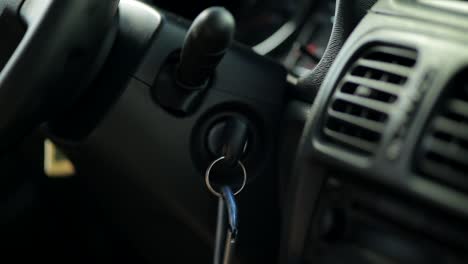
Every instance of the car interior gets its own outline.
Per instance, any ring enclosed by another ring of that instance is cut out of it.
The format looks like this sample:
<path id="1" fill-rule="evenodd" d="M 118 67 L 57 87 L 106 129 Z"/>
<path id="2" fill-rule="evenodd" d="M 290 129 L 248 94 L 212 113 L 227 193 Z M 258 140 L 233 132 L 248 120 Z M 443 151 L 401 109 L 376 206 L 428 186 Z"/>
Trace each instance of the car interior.
<path id="1" fill-rule="evenodd" d="M 410 263 L 467 264 L 468 258 L 468 0 L 199 0 L 0 0 L 0 241 L 0 263 L 23 263 L 31 260 L 52 263 L 262 263 L 323 264 L 354 263 L 377 264 Z"/>

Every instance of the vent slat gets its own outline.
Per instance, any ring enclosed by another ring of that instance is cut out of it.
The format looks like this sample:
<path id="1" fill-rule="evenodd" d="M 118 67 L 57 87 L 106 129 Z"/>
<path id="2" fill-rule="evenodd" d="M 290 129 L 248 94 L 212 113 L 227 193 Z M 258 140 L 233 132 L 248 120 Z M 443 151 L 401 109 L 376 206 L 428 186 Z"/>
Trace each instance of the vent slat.
<path id="1" fill-rule="evenodd" d="M 338 92 L 334 95 L 338 98 L 355 104 L 358 105 L 377 111 L 385 113 L 389 113 L 391 108 L 391 107 L 384 103 L 377 101 L 351 95 L 340 92 Z"/>
<path id="2" fill-rule="evenodd" d="M 436 138 L 428 138 L 425 143 L 425 147 L 437 155 L 442 156 L 461 164 L 461 165 L 468 166 L 468 151 L 461 148 L 455 143 L 451 143 L 445 142 Z"/>
<path id="3" fill-rule="evenodd" d="M 468 188 L 468 182 L 466 176 L 456 171 L 450 166 L 444 163 L 435 162 L 431 159 L 423 159 L 420 163 L 420 169 L 426 174 L 438 180 L 449 184 L 455 187 L 467 190 Z"/>
<path id="4" fill-rule="evenodd" d="M 325 115 L 325 120 L 321 135 L 334 144 L 354 152 L 368 156 L 376 152 L 380 144 L 388 122 L 391 118 L 391 114 L 397 105 L 407 82 L 416 64 L 417 50 L 387 45 L 368 46 L 361 51 L 358 58 L 353 59 L 349 67 L 338 82 L 332 98 L 329 103 Z"/>
<path id="5" fill-rule="evenodd" d="M 377 122 L 347 114 L 335 111 L 336 110 L 330 109 L 329 108 L 328 114 L 333 117 L 340 119 L 357 126 L 363 127 L 367 129 L 378 133 L 382 133 L 385 127 L 382 123 Z"/>
<path id="6" fill-rule="evenodd" d="M 394 95 L 398 95 L 401 91 L 401 86 L 392 84 L 386 82 L 373 80 L 361 77 L 354 76 L 350 75 L 345 76 L 345 81 L 346 81 L 361 85 L 374 89 L 384 92 L 389 93 Z"/>
<path id="7" fill-rule="evenodd" d="M 449 111 L 464 117 L 464 118 L 468 119 L 468 102 L 456 99 L 454 99 L 449 102 L 448 107 Z"/>
<path id="8" fill-rule="evenodd" d="M 398 56 L 406 59 L 410 61 L 412 62 L 408 65 L 413 66 L 416 61 L 417 57 L 417 53 L 415 51 L 411 50 L 388 46 L 378 46 L 371 49 L 371 52 L 378 52 L 385 53 L 389 55 Z"/>
<path id="9" fill-rule="evenodd" d="M 468 99 L 466 91 L 467 81 L 467 69 L 457 74 L 448 85 L 436 107 L 436 111 L 428 122 L 428 126 L 425 132 L 424 137 L 418 150 L 418 154 L 420 158 L 417 162 L 417 168 L 424 176 L 438 181 L 442 184 L 464 191 L 468 191 Z"/>
<path id="10" fill-rule="evenodd" d="M 434 130 L 443 132 L 454 136 L 464 140 L 468 142 L 468 125 L 463 124 L 449 119 L 448 118 L 439 116 L 439 117 L 435 118 L 433 125 L 434 126 Z"/>
<path id="11" fill-rule="evenodd" d="M 369 60 L 367 59 L 359 59 L 357 63 L 357 65 L 363 66 L 369 68 L 376 69 L 385 72 L 401 76 L 406 78 L 407 77 L 411 74 L 412 70 L 411 68 L 395 64 L 385 62 Z"/>
<path id="12" fill-rule="evenodd" d="M 375 151 L 378 145 L 367 141 L 365 141 L 359 138 L 350 136 L 325 128 L 324 133 L 328 136 L 334 139 L 346 144 L 358 149 L 361 149 L 369 153 L 371 153 Z"/>

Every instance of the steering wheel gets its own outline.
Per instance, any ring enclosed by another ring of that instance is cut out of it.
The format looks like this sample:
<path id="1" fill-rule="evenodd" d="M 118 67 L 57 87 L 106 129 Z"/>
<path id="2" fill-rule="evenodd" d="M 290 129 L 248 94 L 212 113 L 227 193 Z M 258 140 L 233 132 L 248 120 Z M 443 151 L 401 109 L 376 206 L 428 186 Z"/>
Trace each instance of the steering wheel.
<path id="1" fill-rule="evenodd" d="M 94 60 L 104 52 L 104 46 L 114 24 L 119 0 L 84 0 L 74 1 L 52 0 L 0 0 L 0 103 L 1 107 L 0 122 L 0 154 L 6 150 L 41 122 L 51 117 L 53 113 L 62 111 L 66 105 L 70 105 L 76 97 L 92 78 L 93 73 L 99 68 L 99 63 Z"/>

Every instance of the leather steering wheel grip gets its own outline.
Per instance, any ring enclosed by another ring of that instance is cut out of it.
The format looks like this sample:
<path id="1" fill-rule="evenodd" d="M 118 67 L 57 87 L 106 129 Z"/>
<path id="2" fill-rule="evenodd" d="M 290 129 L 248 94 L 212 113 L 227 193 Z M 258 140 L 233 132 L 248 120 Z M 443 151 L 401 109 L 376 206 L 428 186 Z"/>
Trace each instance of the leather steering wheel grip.
<path id="1" fill-rule="evenodd" d="M 103 57 L 102 52 L 106 53 L 102 46 L 109 42 L 109 36 L 117 27 L 117 18 L 119 0 L 0 0 L 0 14 L 7 8 L 13 9 L 16 19 L 20 18 L 26 29 L 25 33 L 6 63 L 0 73 L 0 154 L 19 140 L 40 123 L 50 118 L 53 113 L 63 112 L 66 107 L 71 105 L 84 87 L 88 86 L 93 74 L 97 72 L 96 58 Z M 8 33 L 8 28 L 0 28 L 0 33 Z"/>
<path id="2" fill-rule="evenodd" d="M 335 20 L 329 41 L 323 57 L 315 68 L 310 74 L 299 80 L 295 93 L 298 97 L 312 103 L 323 81 L 331 66 L 346 40 L 349 36 L 354 28 L 365 15 L 370 8 L 378 1 L 376 0 L 336 0 Z"/>

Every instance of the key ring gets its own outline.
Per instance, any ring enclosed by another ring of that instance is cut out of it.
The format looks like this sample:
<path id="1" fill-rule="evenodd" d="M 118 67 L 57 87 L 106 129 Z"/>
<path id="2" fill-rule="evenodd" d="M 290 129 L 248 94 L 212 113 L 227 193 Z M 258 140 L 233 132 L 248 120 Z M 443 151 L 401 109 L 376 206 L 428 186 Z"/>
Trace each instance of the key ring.
<path id="1" fill-rule="evenodd" d="M 211 171 L 216 164 L 226 159 L 226 157 L 222 156 L 211 163 L 207 170 L 205 174 L 205 182 L 207 187 L 211 193 L 218 197 L 222 197 L 223 196 L 212 187 L 210 179 L 210 175 Z M 241 161 L 238 161 L 238 164 L 242 171 L 243 175 L 243 181 L 241 186 L 238 190 L 234 192 L 234 196 L 240 193 L 244 188 L 246 184 L 247 178 L 247 173 L 246 169 L 244 165 Z"/>

